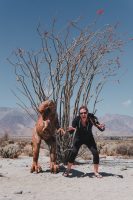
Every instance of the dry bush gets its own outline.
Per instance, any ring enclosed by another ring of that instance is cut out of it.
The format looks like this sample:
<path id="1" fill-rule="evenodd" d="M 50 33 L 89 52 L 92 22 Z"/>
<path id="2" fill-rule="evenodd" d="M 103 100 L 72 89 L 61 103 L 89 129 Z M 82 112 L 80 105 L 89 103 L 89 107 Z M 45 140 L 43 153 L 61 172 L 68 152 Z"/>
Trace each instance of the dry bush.
<path id="1" fill-rule="evenodd" d="M 130 144 L 128 148 L 128 154 L 129 156 L 133 156 L 133 144 Z"/>
<path id="2" fill-rule="evenodd" d="M 97 147 L 99 152 L 102 152 L 104 147 L 106 145 L 105 141 L 97 141 Z M 103 154 L 104 153 L 102 153 L 102 154 Z"/>
<path id="3" fill-rule="evenodd" d="M 22 151 L 22 154 L 26 156 L 32 157 L 33 155 L 32 146 L 29 144 L 28 144 L 25 146 L 24 147 Z"/>
<path id="4" fill-rule="evenodd" d="M 5 133 L 1 139 L 4 141 L 8 141 L 9 139 L 9 135 L 6 131 Z"/>
<path id="5" fill-rule="evenodd" d="M 124 156 L 133 156 L 133 146 L 132 141 L 128 140 L 107 140 L 103 141 L 98 141 L 98 148 L 100 152 L 100 154 L 104 154 L 108 156 L 115 156 L 119 155 Z"/>
<path id="6" fill-rule="evenodd" d="M 16 144 L 22 149 L 26 148 L 25 147 L 28 143 L 28 141 L 20 141 L 22 140 L 15 142 L 15 144 Z"/>
<path id="7" fill-rule="evenodd" d="M 117 154 L 123 155 L 127 155 L 127 146 L 124 145 L 126 144 L 119 144 L 116 149 Z"/>
<path id="8" fill-rule="evenodd" d="M 112 145 L 108 144 L 104 145 L 100 151 L 101 154 L 104 154 L 108 156 L 115 156 L 116 154 L 116 150 L 117 146 L 114 142 L 114 144 L 110 144 Z"/>
<path id="9" fill-rule="evenodd" d="M 32 156 L 31 144 L 30 146 L 29 144 L 30 148 L 26 147 L 29 143 L 29 141 L 16 139 L 17 138 L 11 139 L 9 141 L 9 137 L 8 136 L 8 140 L 3 139 L 6 137 L 3 136 L 0 141 L 1 146 L 0 151 L 0 156 L 4 158 L 18 158 L 18 156 L 24 152 L 24 154 L 29 155 L 27 156 Z"/>
<path id="10" fill-rule="evenodd" d="M 19 140 L 17 139 L 15 143 L 20 146 L 22 154 L 21 152 L 21 155 L 32 157 L 33 155 L 32 144 L 31 140 L 25 140 L 27 139 L 23 140 Z M 49 150 L 49 148 L 47 144 L 43 141 L 42 142 L 40 148 L 46 150 L 50 151 Z"/>
<path id="11" fill-rule="evenodd" d="M 3 140 L 3 138 L 1 138 L 0 141 L 0 146 L 3 147 L 7 146 L 8 144 L 12 144 L 16 143 L 12 140 Z"/>
<path id="12" fill-rule="evenodd" d="M 9 138 L 9 135 L 8 137 L 4 135 L 4 136 L 0 138 L 0 156 L 4 158 L 18 158 L 19 155 L 29 156 L 29 157 L 33 156 L 31 140 L 31 138 L 27 138 L 26 140 L 26 138 L 22 139 L 18 137 Z M 41 149 L 47 150 L 49 151 L 48 145 L 44 142 L 42 142 L 41 145 Z"/>
<path id="13" fill-rule="evenodd" d="M 133 144 L 128 144 L 127 146 L 127 143 L 123 143 L 125 144 L 120 144 L 118 145 L 116 150 L 117 154 L 131 156 L 133 156 Z"/>
<path id="14" fill-rule="evenodd" d="M 9 137 L 8 133 L 5 133 L 0 139 L 0 145 L 1 147 L 7 145 L 8 143 Z"/>
<path id="15" fill-rule="evenodd" d="M 92 157 L 91 153 L 87 147 L 86 145 L 82 145 L 77 156 L 77 159 L 79 157 L 85 160 L 89 160 L 93 158 Z"/>
<path id="16" fill-rule="evenodd" d="M 15 144 L 9 144 L 5 146 L 1 148 L 0 149 L 0 156 L 4 158 L 12 158 L 10 159 L 18 158 L 18 157 L 21 153 L 21 149 L 19 145 Z"/>

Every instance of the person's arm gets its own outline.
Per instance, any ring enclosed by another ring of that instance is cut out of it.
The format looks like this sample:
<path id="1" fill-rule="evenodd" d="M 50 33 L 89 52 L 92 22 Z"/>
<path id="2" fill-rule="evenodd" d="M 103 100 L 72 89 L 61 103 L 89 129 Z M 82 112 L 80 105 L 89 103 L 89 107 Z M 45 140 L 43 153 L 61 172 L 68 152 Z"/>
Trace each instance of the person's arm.
<path id="1" fill-rule="evenodd" d="M 76 129 L 78 127 L 79 117 L 76 117 L 72 122 L 72 126 L 70 126 L 68 127 L 68 131 L 71 133 L 73 133 Z"/>
<path id="2" fill-rule="evenodd" d="M 97 124 L 96 123 L 96 127 L 101 131 L 104 131 L 105 129 L 105 124 L 101 123 Z"/>
<path id="3" fill-rule="evenodd" d="M 105 124 L 101 123 L 99 123 L 98 118 L 93 114 L 89 114 L 90 121 L 91 121 L 93 125 L 97 127 L 100 131 L 104 131 L 105 129 Z"/>

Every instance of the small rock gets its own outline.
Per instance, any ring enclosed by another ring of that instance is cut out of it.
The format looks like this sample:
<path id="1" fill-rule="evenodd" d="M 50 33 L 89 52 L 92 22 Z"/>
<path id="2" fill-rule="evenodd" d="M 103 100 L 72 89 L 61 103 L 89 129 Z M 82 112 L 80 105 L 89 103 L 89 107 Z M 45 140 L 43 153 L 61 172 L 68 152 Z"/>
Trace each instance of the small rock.
<path id="1" fill-rule="evenodd" d="M 14 192 L 14 194 L 22 194 L 23 192 L 21 189 L 20 191 Z"/>
<path id="2" fill-rule="evenodd" d="M 123 167 L 122 169 L 121 167 L 121 171 L 127 170 L 127 167 Z"/>
<path id="3" fill-rule="evenodd" d="M 5 177 L 1 174 L 0 172 L 0 177 Z"/>

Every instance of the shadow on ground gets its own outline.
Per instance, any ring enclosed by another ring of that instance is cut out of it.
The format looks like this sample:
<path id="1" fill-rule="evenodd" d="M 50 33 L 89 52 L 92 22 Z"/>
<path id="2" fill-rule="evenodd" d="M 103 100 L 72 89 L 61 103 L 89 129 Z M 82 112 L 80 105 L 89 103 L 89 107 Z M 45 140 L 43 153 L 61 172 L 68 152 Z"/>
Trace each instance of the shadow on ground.
<path id="1" fill-rule="evenodd" d="M 75 177 L 79 178 L 82 177 L 83 178 L 84 177 L 95 178 L 97 177 L 93 174 L 95 173 L 84 173 L 78 170 L 72 169 L 70 175 L 67 177 L 71 178 Z M 116 174 L 110 173 L 102 172 L 100 173 L 102 176 L 102 178 L 106 177 L 110 177 L 110 176 L 118 178 L 123 178 L 123 175 Z"/>

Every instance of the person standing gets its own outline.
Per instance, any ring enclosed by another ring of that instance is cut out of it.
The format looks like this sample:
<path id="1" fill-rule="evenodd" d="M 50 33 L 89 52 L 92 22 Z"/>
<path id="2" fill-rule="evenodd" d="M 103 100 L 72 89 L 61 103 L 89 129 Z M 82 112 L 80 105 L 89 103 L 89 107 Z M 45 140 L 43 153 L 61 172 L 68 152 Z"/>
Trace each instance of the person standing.
<path id="1" fill-rule="evenodd" d="M 81 106 L 79 109 L 79 114 L 72 122 L 72 127 L 68 127 L 69 131 L 76 131 L 73 143 L 73 148 L 69 158 L 67 168 L 63 174 L 65 177 L 69 176 L 69 173 L 77 155 L 81 145 L 85 144 L 89 149 L 91 152 L 93 156 L 94 171 L 94 175 L 98 178 L 101 178 L 102 176 L 103 175 L 99 174 L 99 152 L 98 152 L 96 143 L 93 136 L 92 129 L 93 125 L 97 127 L 100 131 L 104 131 L 105 129 L 105 125 L 99 122 L 97 118 L 94 114 L 90 113 L 89 112 L 87 107 L 85 106 Z"/>

